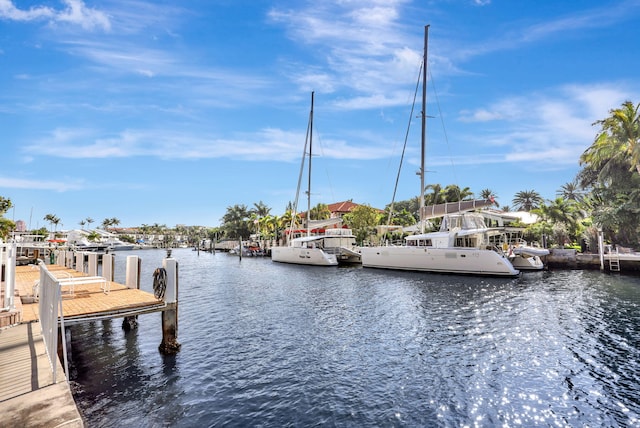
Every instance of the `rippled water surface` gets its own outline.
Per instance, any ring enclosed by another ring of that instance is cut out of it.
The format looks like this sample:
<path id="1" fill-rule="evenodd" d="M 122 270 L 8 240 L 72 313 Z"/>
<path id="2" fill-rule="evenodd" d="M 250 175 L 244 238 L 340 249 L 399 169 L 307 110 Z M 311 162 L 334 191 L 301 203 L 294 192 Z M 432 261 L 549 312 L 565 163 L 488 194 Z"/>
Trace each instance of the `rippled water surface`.
<path id="1" fill-rule="evenodd" d="M 162 356 L 157 349 L 161 339 L 161 314 L 140 316 L 138 329 L 124 334 L 120 319 L 72 326 L 71 378 L 75 397 L 89 427 L 133 426 L 137 427 L 280 426 L 640 426 L 640 278 L 589 271 L 530 272 L 518 279 L 479 278 L 383 271 L 358 268 L 310 267 L 280 264 L 267 259 L 238 258 L 224 253 L 208 254 L 185 249 L 172 252 L 179 263 L 179 340 L 183 349 L 175 356 Z M 161 265 L 165 251 L 118 252 L 119 281 L 124 282 L 124 256 L 138 253 L 142 259 L 142 288 L 151 291 L 152 271 Z"/>

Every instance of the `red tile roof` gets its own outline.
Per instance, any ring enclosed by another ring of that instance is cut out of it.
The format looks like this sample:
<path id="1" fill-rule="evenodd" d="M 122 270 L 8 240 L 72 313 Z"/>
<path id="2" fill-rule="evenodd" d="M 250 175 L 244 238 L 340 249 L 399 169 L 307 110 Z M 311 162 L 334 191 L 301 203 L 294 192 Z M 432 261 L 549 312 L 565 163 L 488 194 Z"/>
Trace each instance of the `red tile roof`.
<path id="1" fill-rule="evenodd" d="M 349 201 L 338 202 L 331 204 L 328 205 L 329 211 L 332 213 L 347 213 L 351 211 L 360 204 L 353 203 L 351 200 L 347 200 Z"/>

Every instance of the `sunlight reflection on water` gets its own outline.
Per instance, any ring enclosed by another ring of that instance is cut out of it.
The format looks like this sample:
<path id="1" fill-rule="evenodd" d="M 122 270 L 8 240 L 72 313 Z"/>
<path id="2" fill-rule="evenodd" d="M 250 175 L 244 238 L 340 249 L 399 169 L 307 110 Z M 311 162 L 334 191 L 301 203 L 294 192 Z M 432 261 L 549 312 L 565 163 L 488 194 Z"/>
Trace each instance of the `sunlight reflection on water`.
<path id="1" fill-rule="evenodd" d="M 637 278 L 582 271 L 537 272 L 512 280 L 391 272 L 357 268 L 317 268 L 276 264 L 267 259 L 239 259 L 225 254 L 196 253 L 190 250 L 173 250 L 180 264 L 179 340 L 183 350 L 174 357 L 164 357 L 156 351 L 161 337 L 159 313 L 140 317 L 139 330 L 124 335 L 119 320 L 73 327 L 72 377 L 76 398 L 90 426 L 134 425 L 139 426 L 298 426 L 302 425 L 473 426 L 513 425 L 608 426 L 638 424 L 640 392 L 640 282 Z M 150 288 L 151 271 L 160 265 L 164 251 L 139 251 L 143 261 L 143 288 Z"/>

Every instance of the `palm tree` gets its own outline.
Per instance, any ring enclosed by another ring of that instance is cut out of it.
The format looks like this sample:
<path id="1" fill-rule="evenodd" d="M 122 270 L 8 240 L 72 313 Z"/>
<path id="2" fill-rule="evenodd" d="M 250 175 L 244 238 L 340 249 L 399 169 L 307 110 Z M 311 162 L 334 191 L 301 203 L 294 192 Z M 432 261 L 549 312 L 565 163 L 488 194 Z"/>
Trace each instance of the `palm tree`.
<path id="1" fill-rule="evenodd" d="M 15 230 L 16 224 L 12 221 L 8 219 L 3 216 L 5 212 L 6 212 L 12 207 L 12 203 L 10 199 L 0 196 L 0 241 L 7 238 L 12 230 Z"/>
<path id="2" fill-rule="evenodd" d="M 43 219 L 48 222 L 49 222 L 52 228 L 55 224 L 54 234 L 55 233 L 55 229 L 57 229 L 57 225 L 59 224 L 60 220 L 60 218 L 59 218 L 53 214 L 47 214 Z"/>
<path id="3" fill-rule="evenodd" d="M 259 218 L 259 222 L 260 232 L 264 237 L 268 238 L 272 238 L 277 228 L 278 218 L 277 216 L 267 215 Z"/>
<path id="4" fill-rule="evenodd" d="M 537 209 L 532 210 L 540 216 L 542 220 L 554 225 L 554 229 L 558 235 L 563 236 L 558 232 L 566 230 L 565 235 L 568 231 L 569 237 L 572 241 L 577 241 L 580 230 L 580 221 L 583 217 L 582 212 L 579 210 L 575 201 L 563 199 L 561 196 L 552 201 L 548 204 L 542 203 Z M 563 244 L 566 242 L 557 242 Z M 559 241 L 562 239 L 556 239 Z"/>
<path id="5" fill-rule="evenodd" d="M 512 199 L 513 208 L 518 211 L 530 211 L 539 207 L 544 201 L 542 197 L 534 190 L 530 190 L 526 191 L 521 191 L 515 194 L 513 201 Z"/>
<path id="6" fill-rule="evenodd" d="M 230 238 L 237 238 L 248 237 L 250 233 L 247 222 L 249 215 L 249 211 L 245 204 L 236 205 L 227 207 L 227 210 L 225 214 L 222 218 L 223 223 L 222 227 L 226 234 Z"/>
<path id="7" fill-rule="evenodd" d="M 7 212 L 13 205 L 10 199 L 0 196 L 0 216 Z"/>
<path id="8" fill-rule="evenodd" d="M 269 207 L 261 201 L 257 202 L 259 203 L 253 203 L 254 207 L 250 211 L 251 213 L 255 213 L 259 218 L 269 215 L 271 208 Z"/>
<path id="9" fill-rule="evenodd" d="M 575 179 L 571 182 L 569 182 L 561 186 L 561 188 L 556 192 L 556 196 L 561 197 L 567 200 L 571 200 L 577 202 L 581 202 L 584 198 L 584 192 L 579 184 L 577 179 Z"/>
<path id="10" fill-rule="evenodd" d="M 280 218 L 281 225 L 285 228 L 292 227 L 296 227 L 301 224 L 301 219 L 299 213 L 294 215 L 294 211 L 291 209 L 287 209 L 286 211 Z"/>
<path id="11" fill-rule="evenodd" d="M 91 217 L 87 217 L 85 220 L 88 226 L 89 229 L 90 227 L 91 223 L 95 222 L 94 221 Z"/>
<path id="12" fill-rule="evenodd" d="M 625 101 L 620 108 L 610 110 L 611 116 L 605 119 L 597 121 L 593 124 L 601 125 L 601 130 L 597 135 L 594 142 L 582 155 L 580 159 L 581 164 L 586 163 L 599 163 L 603 161 L 607 163 L 612 161 L 617 162 L 622 159 L 629 163 L 630 169 L 640 173 L 640 103 L 634 106 L 631 101 Z"/>
<path id="13" fill-rule="evenodd" d="M 430 184 L 425 186 L 425 205 L 434 205 L 439 204 L 445 202 L 442 185 L 438 184 Z M 428 189 L 433 191 L 431 193 L 427 193 Z"/>
<path id="14" fill-rule="evenodd" d="M 569 200 L 559 197 L 547 204 L 543 203 L 534 211 L 545 220 L 555 223 L 562 223 L 568 226 L 573 226 L 578 222 L 581 217 L 581 212 L 577 209 L 576 204 Z"/>
<path id="15" fill-rule="evenodd" d="M 253 230 L 257 234 L 261 234 L 260 223 L 260 221 L 261 217 L 255 212 L 250 212 L 250 213 L 249 217 L 247 221 L 249 230 Z"/>
<path id="16" fill-rule="evenodd" d="M 444 197 L 445 202 L 456 202 L 464 200 L 469 197 L 473 195 L 473 192 L 471 192 L 469 186 L 461 189 L 458 185 L 453 184 L 447 185 L 443 191 Z"/>
<path id="17" fill-rule="evenodd" d="M 497 196 L 492 190 L 487 188 L 488 189 L 483 189 L 480 193 L 480 198 L 484 200 L 492 200 L 496 207 L 500 206 L 499 205 L 497 201 Z"/>
<path id="18" fill-rule="evenodd" d="M 327 204 L 319 203 L 314 207 L 312 207 L 307 219 L 322 220 L 328 219 L 331 217 L 331 213 L 329 209 Z"/>
<path id="19" fill-rule="evenodd" d="M 419 197 L 415 197 L 411 199 L 403 201 L 398 201 L 393 203 L 393 210 L 391 204 L 388 204 L 385 208 L 385 216 L 387 223 L 394 224 L 391 219 L 397 216 L 400 212 L 407 211 L 414 219 L 419 217 L 419 208 L 420 202 Z M 431 202 L 426 202 L 428 198 L 425 198 L 425 205 L 431 205 Z"/>
<path id="20" fill-rule="evenodd" d="M 593 124 L 602 126 L 593 143 L 580 157 L 580 163 L 583 167 L 578 176 L 581 187 L 590 189 L 588 200 L 594 222 L 603 230 L 605 239 L 618 243 L 631 246 L 636 245 L 639 239 L 638 232 L 640 228 L 640 191 L 640 148 L 639 144 L 640 130 L 639 104 L 635 106 L 627 100 L 620 108 L 610 110 L 610 116 Z"/>
<path id="21" fill-rule="evenodd" d="M 105 218 L 102 222 L 102 227 L 105 231 L 106 230 L 110 227 L 119 225 L 120 223 L 119 219 L 118 219 L 114 217 L 112 218 Z"/>

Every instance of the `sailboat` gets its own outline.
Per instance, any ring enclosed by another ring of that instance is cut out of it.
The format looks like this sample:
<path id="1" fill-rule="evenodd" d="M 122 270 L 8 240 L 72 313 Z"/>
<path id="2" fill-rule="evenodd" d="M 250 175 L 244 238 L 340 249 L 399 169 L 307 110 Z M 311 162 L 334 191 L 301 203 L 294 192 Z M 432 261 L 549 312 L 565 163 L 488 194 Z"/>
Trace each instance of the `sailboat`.
<path id="1" fill-rule="evenodd" d="M 426 136 L 426 95 L 428 35 L 429 25 L 425 26 L 424 51 L 422 70 L 422 109 L 421 164 L 419 174 L 421 178 L 420 189 L 420 223 L 421 233 L 405 237 L 405 245 L 366 247 L 361 248 L 362 267 L 458 274 L 513 277 L 520 275 L 519 270 L 515 269 L 508 258 L 495 243 L 500 241 L 496 235 L 502 232 L 494 228 L 488 228 L 480 214 L 462 210 L 458 212 L 443 215 L 439 232 L 424 233 L 424 224 L 429 211 L 425 208 L 424 193 L 425 156 Z"/>
<path id="2" fill-rule="evenodd" d="M 338 265 L 336 254 L 325 249 L 325 235 L 311 235 L 311 218 L 310 220 L 311 206 L 310 198 L 311 192 L 311 171 L 312 149 L 313 125 L 314 91 L 311 94 L 311 105 L 307 135 L 307 141 L 305 141 L 305 149 L 303 152 L 300 178 L 301 179 L 306 157 L 308 154 L 308 173 L 307 204 L 308 206 L 306 218 L 307 225 L 306 230 L 306 236 L 289 239 L 288 245 L 279 247 L 272 247 L 271 251 L 272 257 L 272 261 L 277 262 L 289 263 L 306 265 L 329 266 L 334 266 Z M 294 208 L 291 225 L 289 229 L 290 238 L 293 234 L 300 186 L 299 182 Z M 307 152 L 307 142 L 309 143 Z"/>

